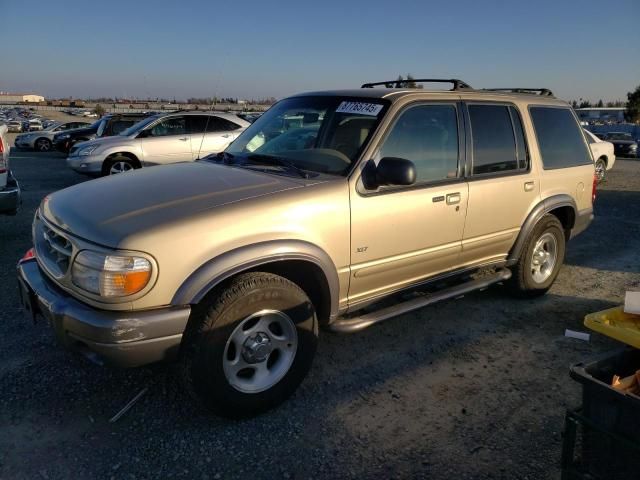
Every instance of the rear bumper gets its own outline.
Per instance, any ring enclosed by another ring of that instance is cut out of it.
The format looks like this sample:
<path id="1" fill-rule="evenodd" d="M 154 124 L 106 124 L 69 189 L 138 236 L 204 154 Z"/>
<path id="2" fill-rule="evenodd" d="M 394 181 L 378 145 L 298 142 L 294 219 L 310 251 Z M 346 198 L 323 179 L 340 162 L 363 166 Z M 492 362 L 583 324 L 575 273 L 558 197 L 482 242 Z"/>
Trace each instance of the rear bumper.
<path id="1" fill-rule="evenodd" d="M 573 238 L 587 229 L 594 219 L 593 208 L 589 208 L 580 211 L 577 213 L 573 229 L 572 227 L 570 239 Z"/>
<path id="2" fill-rule="evenodd" d="M 84 304 L 68 295 L 52 283 L 41 271 L 36 260 L 28 260 L 18 264 L 18 277 L 23 308 L 35 319 L 37 315 L 42 315 L 50 324 L 60 342 L 66 347 L 86 354 L 90 353 L 111 364 L 123 367 L 133 367 L 160 361 L 173 360 L 177 355 L 190 313 L 190 307 L 168 307 L 154 310 L 136 311 L 113 311 L 99 310 Z"/>
<path id="3" fill-rule="evenodd" d="M 19 207 L 21 200 L 21 191 L 18 183 L 12 175 L 10 171 L 9 173 L 6 187 L 0 191 L 0 213 L 14 213 Z"/>

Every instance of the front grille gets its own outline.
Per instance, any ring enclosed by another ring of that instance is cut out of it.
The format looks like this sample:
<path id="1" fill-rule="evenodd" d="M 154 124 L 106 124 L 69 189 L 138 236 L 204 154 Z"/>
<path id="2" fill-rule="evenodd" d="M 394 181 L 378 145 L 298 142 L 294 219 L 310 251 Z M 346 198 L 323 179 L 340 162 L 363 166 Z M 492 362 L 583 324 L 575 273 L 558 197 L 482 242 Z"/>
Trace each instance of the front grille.
<path id="1" fill-rule="evenodd" d="M 63 277 L 68 271 L 73 248 L 71 242 L 63 235 L 57 232 L 48 226 L 37 216 L 36 219 L 36 227 L 34 231 L 35 236 L 34 241 L 37 256 L 44 266 L 54 277 L 59 278 Z"/>

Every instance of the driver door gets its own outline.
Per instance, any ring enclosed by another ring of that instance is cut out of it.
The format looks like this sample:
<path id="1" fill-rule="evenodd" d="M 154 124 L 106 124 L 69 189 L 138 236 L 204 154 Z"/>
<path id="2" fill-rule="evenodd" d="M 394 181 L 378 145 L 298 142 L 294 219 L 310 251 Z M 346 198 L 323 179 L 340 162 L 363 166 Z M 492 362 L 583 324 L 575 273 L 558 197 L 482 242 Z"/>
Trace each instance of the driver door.
<path id="1" fill-rule="evenodd" d="M 170 116 L 159 121 L 149 128 L 143 130 L 141 135 L 137 138 L 144 155 L 143 160 L 145 166 L 167 164 L 192 160 L 190 136 L 188 133 L 185 116 Z"/>
<path id="2" fill-rule="evenodd" d="M 447 103 L 429 103 L 410 106 L 401 111 L 378 147 L 372 160 L 377 164 L 382 157 L 406 158 L 415 164 L 417 175 L 416 183 L 408 187 L 379 187 L 374 190 L 365 190 L 361 179 L 351 197 L 351 275 L 349 291 L 349 305 L 351 306 L 419 282 L 427 278 L 455 268 L 459 265 L 468 196 L 468 186 L 462 175 L 463 146 L 460 108 L 455 102 Z"/>

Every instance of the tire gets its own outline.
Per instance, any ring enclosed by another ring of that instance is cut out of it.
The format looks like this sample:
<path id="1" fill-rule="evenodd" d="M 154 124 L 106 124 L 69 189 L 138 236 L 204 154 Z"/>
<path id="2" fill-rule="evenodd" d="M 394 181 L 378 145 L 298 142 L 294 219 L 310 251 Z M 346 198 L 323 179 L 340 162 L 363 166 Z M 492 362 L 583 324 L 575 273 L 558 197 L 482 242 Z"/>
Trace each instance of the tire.
<path id="1" fill-rule="evenodd" d="M 38 138 L 34 143 L 34 148 L 36 151 L 43 152 L 48 152 L 51 150 L 52 144 L 50 140 L 46 138 Z"/>
<path id="2" fill-rule="evenodd" d="M 557 217 L 551 214 L 545 214 L 529 235 L 524 248 L 518 261 L 512 269 L 512 277 L 509 283 L 510 290 L 516 295 L 522 297 L 534 297 L 544 295 L 552 285 L 556 278 L 564 260 L 566 244 L 564 229 Z M 544 253 L 548 254 L 546 259 Z M 534 252 L 537 258 L 534 259 Z"/>
<path id="3" fill-rule="evenodd" d="M 138 163 L 132 159 L 126 156 L 118 155 L 118 156 L 108 159 L 103 163 L 102 172 L 103 176 L 113 175 L 126 172 L 131 171 L 140 167 Z"/>
<path id="4" fill-rule="evenodd" d="M 207 297 L 193 312 L 183 342 L 181 361 L 181 376 L 186 389 L 207 409 L 218 415 L 230 418 L 239 418 L 257 415 L 281 404 L 295 391 L 310 369 L 317 346 L 318 334 L 318 322 L 313 304 L 302 289 L 287 279 L 273 274 L 254 272 L 237 276 L 224 288 Z"/>
<path id="5" fill-rule="evenodd" d="M 595 163 L 595 173 L 598 184 L 604 181 L 606 177 L 606 163 L 604 159 L 603 158 L 599 158 Z"/>

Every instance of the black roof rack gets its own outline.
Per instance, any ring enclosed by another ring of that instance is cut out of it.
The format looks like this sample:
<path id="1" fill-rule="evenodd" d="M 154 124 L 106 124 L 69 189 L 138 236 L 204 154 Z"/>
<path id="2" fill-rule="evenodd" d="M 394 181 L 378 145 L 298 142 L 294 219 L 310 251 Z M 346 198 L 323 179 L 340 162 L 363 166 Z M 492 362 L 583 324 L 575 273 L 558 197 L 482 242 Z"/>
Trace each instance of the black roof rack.
<path id="1" fill-rule="evenodd" d="M 518 93 L 533 94 L 537 94 L 541 96 L 547 96 L 554 97 L 552 91 L 546 88 L 523 88 L 517 87 L 519 88 L 493 88 L 483 89 L 488 91 L 507 92 Z"/>
<path id="2" fill-rule="evenodd" d="M 458 79 L 407 79 L 403 80 L 396 80 L 377 82 L 363 84 L 360 88 L 372 88 L 375 86 L 385 86 L 385 88 L 401 88 L 408 83 L 449 83 L 453 84 L 452 90 L 471 89 L 470 85 L 463 81 Z"/>

